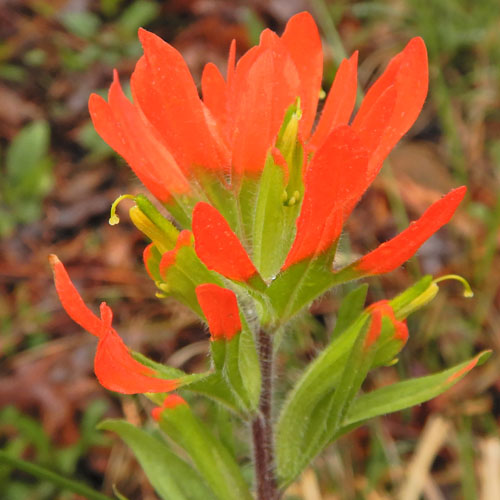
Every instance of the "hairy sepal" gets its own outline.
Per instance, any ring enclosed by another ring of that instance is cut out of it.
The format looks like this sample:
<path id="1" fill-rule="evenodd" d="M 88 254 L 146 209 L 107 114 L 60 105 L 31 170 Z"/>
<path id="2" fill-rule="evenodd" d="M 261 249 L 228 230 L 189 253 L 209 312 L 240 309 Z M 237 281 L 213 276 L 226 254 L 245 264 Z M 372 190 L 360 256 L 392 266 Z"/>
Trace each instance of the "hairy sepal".
<path id="1" fill-rule="evenodd" d="M 288 321 L 317 298 L 335 285 L 342 282 L 335 274 L 330 271 L 333 250 L 310 259 L 305 259 L 289 267 L 281 272 L 271 284 L 267 290 L 267 294 L 270 300 L 275 322 L 280 324 Z"/>

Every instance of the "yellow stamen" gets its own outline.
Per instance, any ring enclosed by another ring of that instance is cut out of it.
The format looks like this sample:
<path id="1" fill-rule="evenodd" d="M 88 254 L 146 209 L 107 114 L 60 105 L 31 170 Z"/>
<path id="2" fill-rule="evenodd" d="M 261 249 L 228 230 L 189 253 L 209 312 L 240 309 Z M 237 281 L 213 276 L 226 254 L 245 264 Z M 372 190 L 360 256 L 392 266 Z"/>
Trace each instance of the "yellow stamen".
<path id="1" fill-rule="evenodd" d="M 471 298 L 475 295 L 470 285 L 466 279 L 459 275 L 453 274 L 447 274 L 449 275 L 442 276 L 434 280 L 433 283 L 438 283 L 449 279 L 459 281 L 464 287 L 464 289 L 463 296 L 467 298 Z"/>
<path id="2" fill-rule="evenodd" d="M 109 224 L 112 225 L 117 225 L 120 221 L 119 217 L 116 213 L 116 210 L 119 203 L 124 199 L 130 199 L 135 200 L 134 196 L 129 194 L 125 194 L 120 196 L 113 202 L 110 212 Z"/>

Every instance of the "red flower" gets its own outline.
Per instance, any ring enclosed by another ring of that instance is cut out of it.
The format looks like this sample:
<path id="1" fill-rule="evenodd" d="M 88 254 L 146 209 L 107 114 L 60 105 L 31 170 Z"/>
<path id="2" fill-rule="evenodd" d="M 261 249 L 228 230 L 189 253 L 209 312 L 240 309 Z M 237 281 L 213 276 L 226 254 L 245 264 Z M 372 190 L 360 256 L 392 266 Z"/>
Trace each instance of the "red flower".
<path id="1" fill-rule="evenodd" d="M 94 95 L 90 101 L 90 110 L 97 132 L 125 158 L 148 188 L 162 201 L 168 201 L 170 195 L 188 194 L 189 202 L 183 208 L 188 214 L 197 201 L 192 218 L 195 250 L 200 260 L 211 270 L 233 280 L 247 282 L 262 289 L 262 280 L 252 261 L 251 234 L 245 234 L 246 250 L 238 239 L 254 215 L 247 198 L 243 204 L 241 190 L 250 189 L 242 180 L 257 181 L 270 157 L 285 170 L 283 190 L 289 207 L 301 204 L 295 221 L 296 233 L 281 266 L 283 271 L 304 260 L 315 258 L 334 249 L 346 220 L 377 174 L 390 151 L 414 123 L 426 99 L 428 80 L 427 54 L 423 39 L 415 38 L 391 60 L 385 71 L 369 89 L 355 117 L 351 120 L 357 92 L 357 53 L 341 63 L 317 124 L 313 131 L 322 77 L 322 53 L 320 36 L 311 15 L 305 12 L 292 16 L 281 38 L 268 29 L 263 31 L 259 45 L 251 49 L 236 63 L 234 42 L 230 48 L 226 78 L 212 63 L 207 64 L 202 75 L 202 100 L 179 52 L 156 36 L 143 30 L 139 34 L 144 51 L 131 78 L 133 104 L 125 98 L 116 79 L 111 86 L 108 103 Z M 386 243 L 349 268 L 355 276 L 385 272 L 394 269 L 414 254 L 423 242 L 449 220 L 465 193 L 465 188 L 459 188 L 432 206 L 426 214 L 398 237 Z M 243 205 L 250 213 L 239 214 L 241 228 L 230 227 L 228 214 L 240 210 Z M 281 128 L 287 113 L 296 102 L 297 107 L 292 126 L 284 132 Z M 162 260 L 163 267 L 173 264 L 176 249 Z M 280 242 L 290 242 L 289 235 L 284 235 Z M 226 198 L 236 201 L 234 208 Z M 175 199 L 182 205 L 184 196 Z M 223 188 L 213 188 L 218 181 Z M 260 242 L 266 234 L 256 237 Z"/>
<path id="2" fill-rule="evenodd" d="M 315 153 L 305 171 L 305 192 L 301 212 L 297 220 L 297 234 L 291 250 L 284 264 L 284 269 L 301 260 L 321 253 L 330 248 L 338 238 L 344 222 L 380 169 L 385 158 L 400 138 L 405 134 L 420 112 L 426 96 L 428 75 L 426 50 L 423 41 L 416 37 L 391 61 L 383 74 L 368 91 L 351 125 L 347 125 L 354 105 L 356 85 L 356 54 L 348 61 L 344 61 L 338 71 L 323 113 L 309 145 Z"/>
<path id="3" fill-rule="evenodd" d="M 282 122 L 285 111 L 299 95 L 304 106 L 301 133 L 307 136 L 314 121 L 321 83 L 322 67 L 321 41 L 312 17 L 305 12 L 291 18 L 281 39 L 270 30 L 263 31 L 260 44 L 249 51 L 235 64 L 235 45 L 231 47 L 226 81 L 213 64 L 207 64 L 202 79 L 203 101 L 199 98 L 195 84 L 184 61 L 178 51 L 155 35 L 141 29 L 139 35 L 145 53 L 137 64 L 131 80 L 133 104 L 125 98 L 116 77 L 110 89 L 108 103 L 94 93 L 90 99 L 89 108 L 96 130 L 107 143 L 126 159 L 138 176 L 153 194 L 164 202 L 170 193 L 182 193 L 187 191 L 186 179 L 195 177 L 197 168 L 227 173 L 260 172 L 263 168 L 268 150 L 273 144 Z"/>
<path id="4" fill-rule="evenodd" d="M 153 370 L 135 360 L 131 355 L 128 349 L 112 326 L 112 312 L 105 302 L 100 305 L 101 318 L 97 317 L 84 303 L 81 297 L 71 281 L 62 263 L 55 255 L 50 255 L 50 261 L 54 274 L 56 289 L 60 300 L 67 313 L 73 320 L 90 333 L 99 338 L 94 364 L 94 371 L 101 385 L 110 390 L 126 394 L 153 392 L 167 392 L 176 389 L 179 385 L 177 380 L 170 380 L 157 378 Z"/>

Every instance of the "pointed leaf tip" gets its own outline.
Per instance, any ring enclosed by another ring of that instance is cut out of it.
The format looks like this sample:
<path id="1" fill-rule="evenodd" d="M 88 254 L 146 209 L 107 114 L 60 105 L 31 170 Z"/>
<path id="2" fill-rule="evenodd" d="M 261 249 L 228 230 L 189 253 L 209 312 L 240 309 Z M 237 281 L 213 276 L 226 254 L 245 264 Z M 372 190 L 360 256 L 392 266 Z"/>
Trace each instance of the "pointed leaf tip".
<path id="1" fill-rule="evenodd" d="M 164 410 L 169 409 L 173 409 L 181 405 L 189 405 L 180 395 L 176 394 L 168 394 L 164 400 L 163 404 L 159 407 L 154 408 L 151 412 L 152 417 L 155 421 L 159 422 L 162 414 Z"/>

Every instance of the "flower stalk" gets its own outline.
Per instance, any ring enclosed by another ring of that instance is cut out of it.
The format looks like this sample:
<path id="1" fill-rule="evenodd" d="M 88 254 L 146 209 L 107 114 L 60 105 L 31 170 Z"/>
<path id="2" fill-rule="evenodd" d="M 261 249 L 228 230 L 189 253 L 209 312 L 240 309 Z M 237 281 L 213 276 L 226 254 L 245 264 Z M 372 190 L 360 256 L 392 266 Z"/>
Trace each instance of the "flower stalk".
<path id="1" fill-rule="evenodd" d="M 275 469 L 272 413 L 273 393 L 273 365 L 274 365 L 272 336 L 261 329 L 258 335 L 258 351 L 261 374 L 261 391 L 259 403 L 259 411 L 252 421 L 252 431 L 256 486 L 258 500 L 275 500 L 279 499 Z"/>

